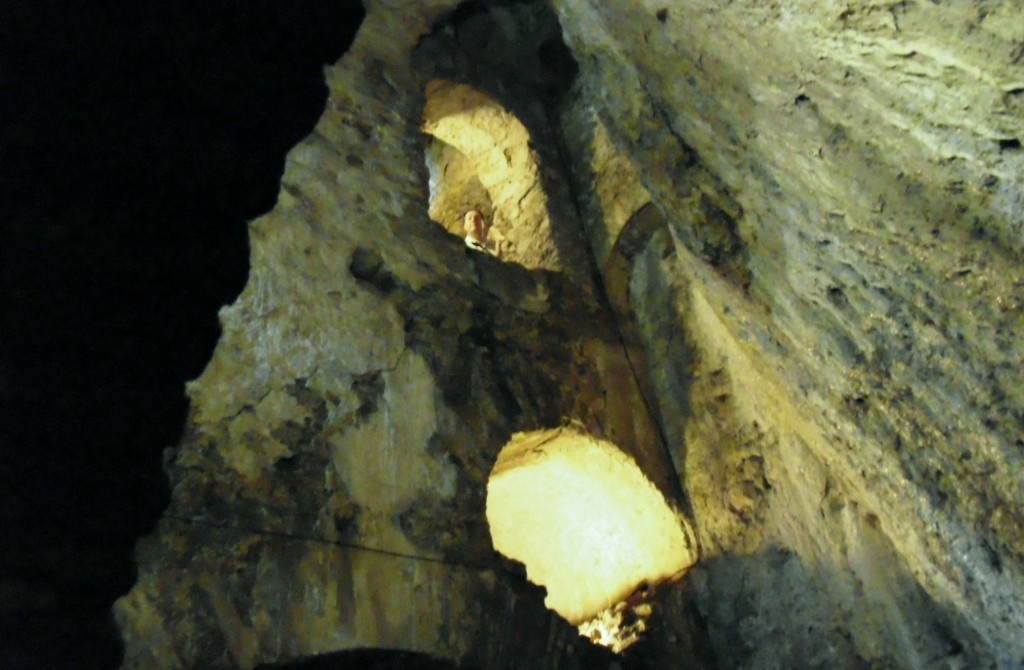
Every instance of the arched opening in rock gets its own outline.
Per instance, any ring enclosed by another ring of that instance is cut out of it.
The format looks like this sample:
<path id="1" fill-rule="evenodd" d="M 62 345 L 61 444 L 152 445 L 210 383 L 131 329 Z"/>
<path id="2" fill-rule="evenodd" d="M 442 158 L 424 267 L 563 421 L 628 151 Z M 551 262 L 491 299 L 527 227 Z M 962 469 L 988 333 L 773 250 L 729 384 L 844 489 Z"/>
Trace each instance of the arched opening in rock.
<path id="1" fill-rule="evenodd" d="M 480 212 L 487 227 L 486 250 L 504 260 L 518 263 L 530 268 L 557 269 L 557 256 L 551 240 L 547 195 L 542 186 L 538 158 L 531 146 L 530 132 L 516 116 L 491 97 L 467 84 L 435 79 L 428 84 L 421 128 L 429 137 L 425 146 L 425 159 L 430 175 L 429 216 L 451 233 L 463 237 L 467 237 L 466 214 L 475 211 Z"/>
<path id="2" fill-rule="evenodd" d="M 501 452 L 488 480 L 486 514 L 494 547 L 498 552 L 525 565 L 529 581 L 547 588 L 545 605 L 579 628 L 582 635 L 617 652 L 632 644 L 646 628 L 646 619 L 651 613 L 649 598 L 654 586 L 678 578 L 696 560 L 681 519 L 630 456 L 612 444 L 570 427 L 516 434 Z"/>

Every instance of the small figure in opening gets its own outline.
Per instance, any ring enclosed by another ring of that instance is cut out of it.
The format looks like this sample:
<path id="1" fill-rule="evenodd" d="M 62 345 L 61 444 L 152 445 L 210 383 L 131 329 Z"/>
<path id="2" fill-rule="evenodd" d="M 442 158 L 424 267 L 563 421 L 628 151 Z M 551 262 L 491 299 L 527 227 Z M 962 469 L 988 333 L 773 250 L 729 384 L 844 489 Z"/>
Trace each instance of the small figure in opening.
<path id="1" fill-rule="evenodd" d="M 500 234 L 493 239 L 490 237 L 491 225 L 486 222 L 481 212 L 475 209 L 467 212 L 464 218 L 465 242 L 468 247 L 500 257 L 502 249 L 501 238 Z"/>

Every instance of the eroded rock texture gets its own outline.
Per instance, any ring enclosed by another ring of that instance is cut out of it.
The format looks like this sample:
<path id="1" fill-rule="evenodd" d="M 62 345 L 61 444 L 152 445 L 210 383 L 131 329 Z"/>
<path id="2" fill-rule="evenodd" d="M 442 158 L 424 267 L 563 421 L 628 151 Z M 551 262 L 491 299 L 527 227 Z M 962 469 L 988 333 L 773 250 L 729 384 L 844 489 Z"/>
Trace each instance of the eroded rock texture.
<path id="1" fill-rule="evenodd" d="M 1024 231 L 1023 11 L 1018 4 L 993 2 L 648 2 L 621 0 L 462 4 L 441 0 L 417 5 L 373 1 L 354 48 L 328 74 L 330 102 L 314 133 L 290 153 L 277 208 L 251 225 L 252 268 L 240 300 L 222 312 L 223 335 L 208 369 L 189 389 L 192 408 L 186 439 L 167 457 L 174 495 L 158 531 L 139 545 L 139 582 L 116 608 L 127 646 L 125 667 L 244 667 L 359 646 L 426 652 L 475 668 L 607 667 L 611 660 L 542 608 L 542 596 L 493 553 L 483 518 L 483 490 L 498 451 L 513 433 L 574 422 L 631 453 L 654 483 L 692 517 L 702 556 L 685 583 L 664 597 L 649 638 L 620 662 L 635 667 L 1024 668 L 1024 486 L 1018 468 L 1024 448 L 1024 387 L 1020 382 Z M 437 131 L 437 107 L 471 99 L 514 115 L 529 137 L 517 140 L 488 116 L 468 121 L 480 145 Z M 501 259 L 465 248 L 456 219 L 470 203 L 494 219 L 518 251 Z M 471 92 L 433 101 L 438 87 Z"/>
<path id="2" fill-rule="evenodd" d="M 581 69 L 578 117 L 594 114 L 574 129 L 578 165 L 599 165 L 605 134 L 624 164 L 579 172 L 579 183 L 599 183 L 587 218 L 598 236 L 623 239 L 630 221 L 607 206 L 602 193 L 644 188 L 664 219 L 657 231 L 638 219 L 641 242 L 608 263 L 638 318 L 666 431 L 693 506 L 705 560 L 692 577 L 723 667 L 1021 667 L 1021 578 L 1021 455 L 1020 314 L 1021 183 L 1020 40 L 1024 24 L 1018 7 L 972 3 L 688 3 L 681 5 L 557 2 L 562 23 Z"/>

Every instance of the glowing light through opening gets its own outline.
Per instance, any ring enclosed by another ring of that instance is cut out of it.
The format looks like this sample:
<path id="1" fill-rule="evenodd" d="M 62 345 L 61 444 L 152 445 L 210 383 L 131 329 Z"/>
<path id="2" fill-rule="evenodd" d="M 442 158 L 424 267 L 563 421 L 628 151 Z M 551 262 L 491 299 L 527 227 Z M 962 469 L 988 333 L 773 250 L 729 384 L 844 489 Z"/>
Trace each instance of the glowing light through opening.
<path id="1" fill-rule="evenodd" d="M 489 479 L 486 512 L 494 547 L 504 555 L 525 564 L 529 580 L 548 589 L 545 604 L 594 641 L 619 651 L 637 639 L 651 610 L 645 596 L 651 587 L 683 573 L 696 559 L 682 520 L 640 470 L 632 458 L 613 445 L 568 427 L 515 435 L 501 453 Z"/>
<path id="2" fill-rule="evenodd" d="M 542 182 L 539 157 L 532 147 L 530 132 L 517 116 L 488 95 L 466 84 L 436 79 L 426 85 L 421 130 L 432 138 L 425 145 L 425 157 L 431 179 L 429 215 L 449 232 L 462 237 L 464 215 L 471 210 L 479 210 L 491 226 L 489 236 L 501 250 L 500 259 L 532 269 L 564 270 L 562 256 L 552 234 L 549 201 Z"/>

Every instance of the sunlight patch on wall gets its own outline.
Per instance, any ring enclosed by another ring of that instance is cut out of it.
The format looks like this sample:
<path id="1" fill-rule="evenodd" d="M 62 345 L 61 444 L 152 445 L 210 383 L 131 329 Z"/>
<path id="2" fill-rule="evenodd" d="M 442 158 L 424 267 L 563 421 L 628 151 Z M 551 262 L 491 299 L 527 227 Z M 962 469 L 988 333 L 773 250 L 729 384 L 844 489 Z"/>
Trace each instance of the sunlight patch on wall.
<path id="1" fill-rule="evenodd" d="M 488 483 L 486 513 L 495 550 L 525 565 L 529 581 L 547 588 L 545 603 L 596 643 L 621 651 L 637 640 L 651 611 L 647 596 L 656 585 L 677 578 L 696 561 L 683 522 L 631 457 L 612 444 L 569 427 L 516 434 L 499 456 Z"/>

